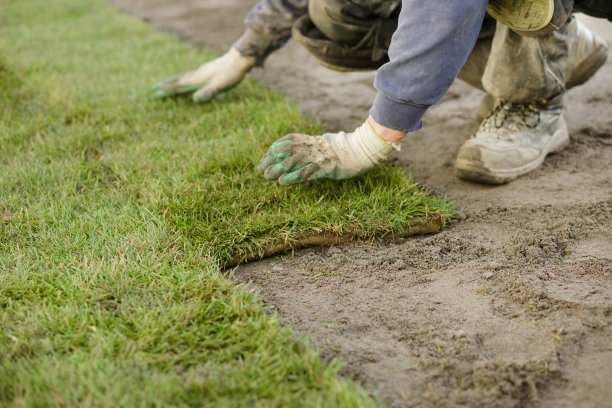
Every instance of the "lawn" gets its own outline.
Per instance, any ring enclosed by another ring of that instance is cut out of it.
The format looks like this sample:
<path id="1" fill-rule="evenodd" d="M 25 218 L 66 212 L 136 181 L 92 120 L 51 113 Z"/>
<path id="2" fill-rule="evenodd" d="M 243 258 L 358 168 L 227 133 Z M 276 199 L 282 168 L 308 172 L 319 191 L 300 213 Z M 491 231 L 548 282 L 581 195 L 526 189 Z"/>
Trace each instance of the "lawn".
<path id="1" fill-rule="evenodd" d="M 223 273 L 221 267 L 299 245 L 313 236 L 331 239 L 364 239 L 434 228 L 450 216 L 449 205 L 416 187 L 399 167 L 382 167 L 358 179 L 339 183 L 323 182 L 287 188 L 265 181 L 254 167 L 271 142 L 289 132 L 317 132 L 319 127 L 301 116 L 289 102 L 249 79 L 220 99 L 207 105 L 195 105 L 187 99 L 164 101 L 152 99 L 149 85 L 171 74 L 196 66 L 213 55 L 191 49 L 177 39 L 118 13 L 100 0 L 0 0 L 0 350 L 0 406 L 368 406 L 376 404 L 356 385 L 338 376 L 338 363 L 321 361 L 315 349 L 278 322 L 249 288 L 235 286 Z"/>

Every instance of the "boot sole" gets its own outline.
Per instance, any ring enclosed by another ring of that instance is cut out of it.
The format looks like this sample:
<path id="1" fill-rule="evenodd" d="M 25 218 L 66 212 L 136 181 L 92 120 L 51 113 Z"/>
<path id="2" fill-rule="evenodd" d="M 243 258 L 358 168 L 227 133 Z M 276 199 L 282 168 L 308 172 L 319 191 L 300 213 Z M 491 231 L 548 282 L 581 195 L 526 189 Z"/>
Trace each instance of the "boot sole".
<path id="1" fill-rule="evenodd" d="M 458 177 L 464 180 L 477 182 L 487 184 L 505 184 L 535 169 L 541 165 L 548 154 L 561 151 L 569 145 L 569 134 L 564 121 L 561 127 L 556 131 L 549 142 L 545 147 L 540 155 L 533 161 L 522 166 L 511 169 L 491 169 L 486 167 L 479 163 L 464 159 L 457 159 L 455 166 L 455 172 Z"/>

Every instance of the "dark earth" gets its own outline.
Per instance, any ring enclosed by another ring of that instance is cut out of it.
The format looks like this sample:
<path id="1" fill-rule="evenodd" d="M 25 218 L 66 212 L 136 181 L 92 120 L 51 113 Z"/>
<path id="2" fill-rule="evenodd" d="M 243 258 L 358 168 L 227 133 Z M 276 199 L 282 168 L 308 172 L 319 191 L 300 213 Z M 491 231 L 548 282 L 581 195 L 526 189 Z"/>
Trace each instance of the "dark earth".
<path id="1" fill-rule="evenodd" d="M 460 217 L 438 234 L 384 242 L 359 243 L 309 249 L 239 266 L 233 273 L 234 280 L 250 283 L 287 323 L 321 350 L 324 357 L 344 362 L 343 373 L 361 383 L 373 396 L 392 407 L 612 407 L 612 57 L 591 81 L 566 93 L 566 116 L 572 140 L 567 150 L 549 157 L 541 168 L 509 184 L 495 187 L 466 183 L 454 177 L 452 164 L 457 151 L 478 125 L 475 113 L 483 94 L 458 81 L 443 101 L 427 113 L 424 129 L 407 137 L 401 152 L 394 154 L 396 163 L 412 171 L 417 182 L 455 201 Z M 374 73 L 336 73 L 319 66 L 296 44 L 291 42 L 267 61 L 265 69 L 255 69 L 251 75 L 296 101 L 304 113 L 323 122 L 329 131 L 352 130 L 364 120 L 375 93 L 372 83 Z M 195 47 L 208 47 L 222 54 L 243 31 L 242 18 L 257 0 L 110 0 L 123 10 L 177 35 Z M 612 23 L 580 16 L 584 23 L 612 44 Z"/>

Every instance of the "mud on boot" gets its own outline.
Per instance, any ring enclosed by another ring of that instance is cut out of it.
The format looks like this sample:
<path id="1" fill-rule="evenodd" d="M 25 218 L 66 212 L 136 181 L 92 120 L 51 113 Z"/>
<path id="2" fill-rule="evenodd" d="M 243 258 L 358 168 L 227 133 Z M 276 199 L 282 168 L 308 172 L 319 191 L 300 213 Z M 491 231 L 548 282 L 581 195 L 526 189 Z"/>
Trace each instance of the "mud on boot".
<path id="1" fill-rule="evenodd" d="M 562 107 L 561 103 L 550 104 L 543 101 L 539 103 L 517 103 L 502 100 L 483 122 L 473 137 L 465 142 L 459 151 L 455 165 L 456 174 L 462 179 L 489 184 L 504 184 L 539 167 L 547 155 L 564 149 L 569 143 L 569 134 L 562 115 Z"/>

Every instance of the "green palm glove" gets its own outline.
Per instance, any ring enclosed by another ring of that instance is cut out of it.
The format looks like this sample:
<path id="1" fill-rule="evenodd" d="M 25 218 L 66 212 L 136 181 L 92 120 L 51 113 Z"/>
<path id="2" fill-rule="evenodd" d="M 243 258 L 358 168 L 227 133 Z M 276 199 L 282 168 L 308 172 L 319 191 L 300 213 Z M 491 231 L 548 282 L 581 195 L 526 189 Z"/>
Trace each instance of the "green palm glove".
<path id="1" fill-rule="evenodd" d="M 155 91 L 154 96 L 157 98 L 164 98 L 196 91 L 193 96 L 194 101 L 202 103 L 208 102 L 217 94 L 225 91 L 238 84 L 256 63 L 255 57 L 248 57 L 242 56 L 238 50 L 231 48 L 226 54 L 219 58 L 204 64 L 194 71 L 185 72 L 154 85 L 153 87 Z"/>
<path id="2" fill-rule="evenodd" d="M 278 180 L 281 185 L 291 185 L 313 180 L 326 178 L 336 180 L 351 178 L 362 174 L 384 161 L 393 150 L 393 146 L 375 133 L 368 121 L 351 133 L 344 132 L 325 134 L 321 136 L 312 136 L 301 134 L 290 134 L 273 143 L 257 167 L 267 180 Z"/>

